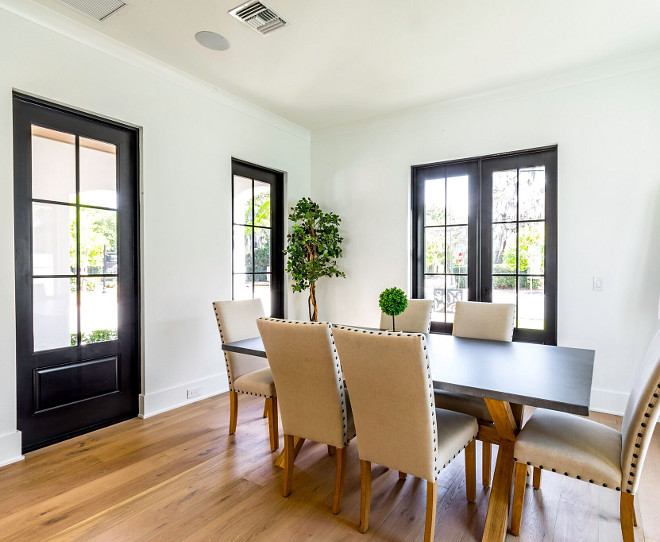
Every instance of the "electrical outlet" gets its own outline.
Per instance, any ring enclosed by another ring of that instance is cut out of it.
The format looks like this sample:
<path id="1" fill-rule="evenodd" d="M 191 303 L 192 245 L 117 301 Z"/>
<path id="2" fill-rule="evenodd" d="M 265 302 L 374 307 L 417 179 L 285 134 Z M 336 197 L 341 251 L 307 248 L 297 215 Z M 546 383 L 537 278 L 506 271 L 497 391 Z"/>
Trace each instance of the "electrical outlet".
<path id="1" fill-rule="evenodd" d="M 202 388 L 200 387 L 195 387 L 197 388 L 192 388 L 187 390 L 187 398 L 189 399 L 201 396 L 202 392 Z"/>

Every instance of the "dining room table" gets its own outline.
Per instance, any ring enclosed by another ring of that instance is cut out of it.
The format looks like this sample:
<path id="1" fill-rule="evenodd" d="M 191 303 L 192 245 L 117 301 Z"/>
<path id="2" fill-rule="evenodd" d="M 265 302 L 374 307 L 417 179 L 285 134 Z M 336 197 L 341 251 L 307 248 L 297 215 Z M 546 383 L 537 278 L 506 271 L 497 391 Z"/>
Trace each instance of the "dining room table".
<path id="1" fill-rule="evenodd" d="M 587 349 L 519 342 L 507 342 L 462 338 L 444 334 L 430 333 L 425 335 L 434 388 L 484 399 L 494 424 L 494 428 L 480 427 L 480 438 L 499 446 L 482 540 L 491 542 L 504 540 L 507 532 L 514 465 L 515 442 L 521 425 L 512 412 L 511 403 L 587 416 L 589 411 L 595 351 Z M 223 350 L 267 358 L 260 336 L 222 345 Z"/>

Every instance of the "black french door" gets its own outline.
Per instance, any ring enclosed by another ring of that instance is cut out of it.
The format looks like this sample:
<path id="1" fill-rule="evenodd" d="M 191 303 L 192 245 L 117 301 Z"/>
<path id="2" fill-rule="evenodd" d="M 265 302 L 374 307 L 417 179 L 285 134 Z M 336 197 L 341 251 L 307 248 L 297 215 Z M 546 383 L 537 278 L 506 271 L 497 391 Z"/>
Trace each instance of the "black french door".
<path id="1" fill-rule="evenodd" d="M 21 432 L 25 452 L 137 415 L 140 389 L 138 246 L 138 133 L 134 129 L 14 93 L 15 250 L 17 343 L 17 394 L 18 428 Z"/>

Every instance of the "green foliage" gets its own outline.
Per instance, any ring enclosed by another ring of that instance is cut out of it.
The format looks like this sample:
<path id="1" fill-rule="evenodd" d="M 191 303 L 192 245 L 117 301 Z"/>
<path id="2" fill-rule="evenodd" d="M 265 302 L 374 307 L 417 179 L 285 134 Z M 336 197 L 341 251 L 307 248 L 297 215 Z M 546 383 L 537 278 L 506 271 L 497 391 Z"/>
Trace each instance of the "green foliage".
<path id="1" fill-rule="evenodd" d="M 294 223 L 287 237 L 287 247 L 284 252 L 288 257 L 286 270 L 293 277 L 292 288 L 294 292 L 301 292 L 309 288 L 319 279 L 326 276 L 331 277 L 345 277 L 344 273 L 337 268 L 337 259 L 342 256 L 341 244 L 343 239 L 339 234 L 338 227 L 341 221 L 337 214 L 330 212 L 326 213 L 314 202 L 309 198 L 303 198 L 290 210 L 289 219 Z"/>
<path id="2" fill-rule="evenodd" d="M 113 340 L 117 340 L 118 336 L 117 330 L 103 329 L 99 330 L 95 330 L 88 334 L 82 333 L 81 338 L 82 343 L 85 344 L 101 342 Z M 73 333 L 71 335 L 71 345 L 76 347 L 77 343 L 77 334 Z"/>
<path id="3" fill-rule="evenodd" d="M 402 313 L 407 308 L 407 298 L 404 291 L 396 287 L 392 287 L 384 290 L 379 297 L 379 306 L 383 313 L 390 316 L 396 316 Z"/>

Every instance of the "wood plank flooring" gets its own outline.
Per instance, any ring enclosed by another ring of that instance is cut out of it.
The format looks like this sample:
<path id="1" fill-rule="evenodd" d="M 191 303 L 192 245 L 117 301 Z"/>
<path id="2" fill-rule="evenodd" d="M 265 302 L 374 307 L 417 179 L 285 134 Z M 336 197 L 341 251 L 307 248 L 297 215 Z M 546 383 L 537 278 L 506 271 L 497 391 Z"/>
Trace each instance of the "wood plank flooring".
<path id="1" fill-rule="evenodd" d="M 424 529 L 426 483 L 410 476 L 400 481 L 397 472 L 374 465 L 369 532 L 363 535 L 357 532 L 360 498 L 359 462 L 355 443 L 349 445 L 343 509 L 337 517 L 331 514 L 336 458 L 328 456 L 326 445 L 306 442 L 295 464 L 292 495 L 287 499 L 280 497 L 282 470 L 272 465 L 277 455 L 269 452 L 267 420 L 263 419 L 263 401 L 240 395 L 238 430 L 234 436 L 228 436 L 229 400 L 227 393 L 144 420 L 135 419 L 28 454 L 25 461 L 0 469 L 0 540 L 199 541 L 263 540 L 292 542 L 305 539 L 320 541 L 421 541 Z M 507 541 L 620 541 L 618 493 L 545 471 L 540 491 L 528 487 L 520 537 L 507 536 Z M 436 541 L 480 541 L 490 494 L 478 484 L 476 503 L 468 504 L 465 499 L 463 457 L 453 461 L 438 479 Z M 636 541 L 660 542 L 660 430 L 652 443 L 637 500 Z M 620 418 L 594 413 L 593 419 L 617 427 Z M 478 443 L 478 470 L 481 447 Z"/>

